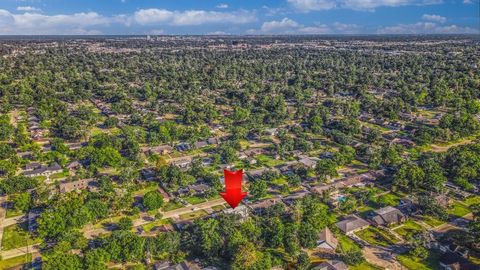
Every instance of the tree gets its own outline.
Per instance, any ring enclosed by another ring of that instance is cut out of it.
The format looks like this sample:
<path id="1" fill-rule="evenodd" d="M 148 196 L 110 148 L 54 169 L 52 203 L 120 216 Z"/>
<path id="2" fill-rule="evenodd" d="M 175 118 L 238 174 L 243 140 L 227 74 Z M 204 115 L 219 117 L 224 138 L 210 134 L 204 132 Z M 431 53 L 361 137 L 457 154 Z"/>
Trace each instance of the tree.
<path id="1" fill-rule="evenodd" d="M 48 257 L 48 258 L 42 265 L 42 269 L 49 270 L 56 270 L 60 269 L 71 270 L 82 270 L 83 268 L 81 260 L 79 256 L 78 255 L 60 252 L 58 252 Z"/>
<path id="2" fill-rule="evenodd" d="M 257 180 L 252 181 L 250 185 L 249 191 L 252 196 L 257 199 L 259 199 L 266 196 L 267 194 L 267 184 L 265 180 L 259 179 L 255 179 Z"/>
<path id="3" fill-rule="evenodd" d="M 149 211 L 158 209 L 158 208 L 162 207 L 163 203 L 163 198 L 159 192 L 157 191 L 150 191 L 145 194 L 143 198 L 143 204 Z"/>
<path id="4" fill-rule="evenodd" d="M 26 192 L 25 192 L 18 194 L 14 199 L 14 205 L 15 209 L 25 212 L 30 208 L 31 204 L 31 198 L 30 193 Z"/>
<path id="5" fill-rule="evenodd" d="M 296 264 L 296 268 L 294 269 L 304 270 L 309 269 L 310 265 L 310 259 L 307 253 L 303 252 L 301 252 L 297 258 Z"/>
<path id="6" fill-rule="evenodd" d="M 334 177 L 338 175 L 337 170 L 336 171 L 337 164 L 333 161 L 329 159 L 322 159 L 318 161 L 316 166 L 315 171 L 317 175 L 321 180 L 325 180 L 329 177 Z"/>
<path id="7" fill-rule="evenodd" d="M 122 217 L 119 221 L 117 225 L 120 231 L 121 230 L 129 230 L 133 227 L 133 223 L 131 219 L 127 217 Z"/>
<path id="8" fill-rule="evenodd" d="M 346 263 L 350 265 L 357 265 L 363 263 L 365 260 L 361 251 L 362 250 L 356 249 L 352 249 L 348 251 L 347 251 L 342 254 L 342 257 L 345 262 Z"/>

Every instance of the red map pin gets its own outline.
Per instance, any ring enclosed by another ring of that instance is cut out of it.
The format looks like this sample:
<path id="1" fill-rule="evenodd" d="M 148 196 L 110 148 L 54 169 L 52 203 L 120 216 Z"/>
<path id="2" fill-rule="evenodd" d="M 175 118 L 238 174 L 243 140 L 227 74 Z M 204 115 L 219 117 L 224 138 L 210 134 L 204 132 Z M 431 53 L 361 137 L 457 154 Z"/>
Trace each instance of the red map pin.
<path id="1" fill-rule="evenodd" d="M 226 189 L 225 187 L 225 192 L 221 192 L 220 194 L 224 199 L 232 208 L 236 208 L 243 199 L 247 194 L 246 192 L 242 192 L 242 187 L 243 169 L 233 172 L 225 169 L 224 172 L 225 183 Z"/>

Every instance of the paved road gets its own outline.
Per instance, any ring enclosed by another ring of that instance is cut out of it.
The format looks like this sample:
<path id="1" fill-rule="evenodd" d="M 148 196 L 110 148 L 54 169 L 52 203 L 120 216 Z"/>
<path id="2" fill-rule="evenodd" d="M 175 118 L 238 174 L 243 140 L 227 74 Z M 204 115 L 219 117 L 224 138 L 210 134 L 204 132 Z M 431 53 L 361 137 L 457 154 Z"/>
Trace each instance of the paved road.
<path id="1" fill-rule="evenodd" d="M 6 211 L 3 205 L 6 201 L 6 196 L 0 196 L 0 250 L 2 249 L 1 245 L 2 243 L 3 233 L 4 227 L 2 226 L 4 223 L 5 218 L 6 214 Z"/>
<path id="2" fill-rule="evenodd" d="M 226 204 L 223 198 L 213 200 L 202 203 L 181 208 L 166 212 L 158 211 L 163 215 L 162 219 L 173 218 L 179 218 L 181 215 L 190 213 L 201 210 L 208 210 L 215 206 Z M 110 231 L 104 228 L 98 228 L 94 229 L 88 229 L 84 231 L 84 236 L 89 239 L 93 238 L 99 235 L 109 233 Z M 153 222 L 150 220 L 148 215 L 144 215 L 139 218 L 133 221 L 133 226 L 137 227 Z"/>
<path id="3" fill-rule="evenodd" d="M 3 251 L 0 253 L 3 260 L 20 256 L 31 253 L 39 253 L 40 249 L 39 251 L 38 245 L 29 245 L 31 246 L 27 246 L 19 248 Z"/>

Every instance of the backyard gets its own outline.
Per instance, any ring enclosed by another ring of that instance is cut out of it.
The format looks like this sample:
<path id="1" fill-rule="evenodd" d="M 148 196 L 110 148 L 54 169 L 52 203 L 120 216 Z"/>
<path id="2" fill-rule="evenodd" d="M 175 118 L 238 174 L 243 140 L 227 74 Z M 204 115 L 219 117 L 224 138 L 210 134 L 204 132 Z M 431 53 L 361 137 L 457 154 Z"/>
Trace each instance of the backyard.
<path id="1" fill-rule="evenodd" d="M 409 220 L 403 224 L 395 229 L 393 230 L 400 235 L 406 240 L 408 239 L 413 235 L 424 230 L 424 228 L 420 225 L 419 224 L 414 222 L 414 221 Z"/>
<path id="2" fill-rule="evenodd" d="M 441 255 L 437 252 L 430 252 L 428 257 L 426 259 L 422 259 L 417 257 L 415 257 L 409 254 L 398 255 L 396 258 L 400 263 L 409 269 L 414 270 L 434 270 L 441 269 L 438 260 L 440 256 Z"/>

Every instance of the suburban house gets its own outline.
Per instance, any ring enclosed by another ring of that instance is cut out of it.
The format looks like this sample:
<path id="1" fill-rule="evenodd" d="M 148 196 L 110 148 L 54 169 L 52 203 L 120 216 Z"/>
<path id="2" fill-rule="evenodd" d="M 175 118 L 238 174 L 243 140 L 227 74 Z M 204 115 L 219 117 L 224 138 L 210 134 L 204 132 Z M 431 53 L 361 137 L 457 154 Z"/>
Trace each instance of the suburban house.
<path id="1" fill-rule="evenodd" d="M 305 157 L 301 159 L 300 158 L 299 163 L 300 163 L 304 165 L 305 167 L 313 169 L 315 168 L 317 164 L 320 159 L 316 157 Z"/>
<path id="2" fill-rule="evenodd" d="M 151 154 L 155 154 L 164 155 L 171 153 L 173 150 L 173 148 L 171 146 L 167 145 L 160 145 L 158 146 L 145 148 L 145 151 L 147 151 Z"/>
<path id="3" fill-rule="evenodd" d="M 248 208 L 244 205 L 240 205 L 235 208 L 236 209 L 231 208 L 227 208 L 223 210 L 222 209 L 222 213 L 227 214 L 235 214 L 240 216 L 241 218 L 241 220 L 245 220 L 249 215 L 249 213 Z"/>
<path id="4" fill-rule="evenodd" d="M 163 262 L 159 262 L 154 265 L 154 270 L 198 270 L 202 269 L 197 265 L 195 264 L 191 264 L 185 261 L 181 263 L 175 265 L 171 265 L 171 263 L 167 261 L 161 261 Z"/>
<path id="5" fill-rule="evenodd" d="M 88 188 L 93 188 L 93 184 L 96 183 L 94 179 L 88 178 L 90 179 L 82 179 L 77 181 L 71 182 L 64 182 L 59 184 L 59 189 L 60 193 L 67 193 L 73 191 L 77 191 L 84 190 Z"/>
<path id="6" fill-rule="evenodd" d="M 450 252 L 446 252 L 439 258 L 439 262 L 441 269 L 450 270 L 478 270 L 479 266 L 475 264 L 474 264 L 467 259 L 463 257 L 456 253 Z"/>
<path id="7" fill-rule="evenodd" d="M 180 168 L 182 168 L 184 169 L 189 167 L 192 162 L 192 158 L 190 157 L 183 157 L 185 158 L 180 158 L 175 160 L 171 162 L 171 164 Z"/>
<path id="8" fill-rule="evenodd" d="M 348 268 L 348 267 L 344 262 L 336 260 L 330 260 L 320 264 L 313 268 L 311 269 L 314 270 L 347 270 Z"/>
<path id="9" fill-rule="evenodd" d="M 268 199 L 248 205 L 249 208 L 255 213 L 260 214 L 264 212 L 265 210 L 266 209 L 278 203 L 282 203 L 280 199 L 276 198 L 272 198 L 274 199 Z"/>
<path id="10" fill-rule="evenodd" d="M 374 224 L 378 225 L 387 226 L 385 225 L 398 224 L 403 222 L 406 220 L 406 216 L 398 209 L 391 206 L 388 206 L 383 208 L 375 210 L 374 212 L 374 216 L 371 218 Z"/>
<path id="11" fill-rule="evenodd" d="M 370 224 L 365 220 L 353 214 L 347 216 L 341 221 L 336 223 L 336 226 L 346 234 L 350 234 L 368 227 Z"/>
<path id="12" fill-rule="evenodd" d="M 325 229 L 320 232 L 319 237 L 317 241 L 317 248 L 319 248 L 328 251 L 334 252 L 336 249 L 338 245 L 338 241 L 328 227 L 325 228 Z"/>
<path id="13" fill-rule="evenodd" d="M 40 166 L 35 168 L 35 169 L 24 171 L 23 175 L 28 177 L 49 176 L 56 173 L 60 173 L 64 171 L 63 170 L 59 164 L 55 162 L 49 166 L 40 165 Z"/>

